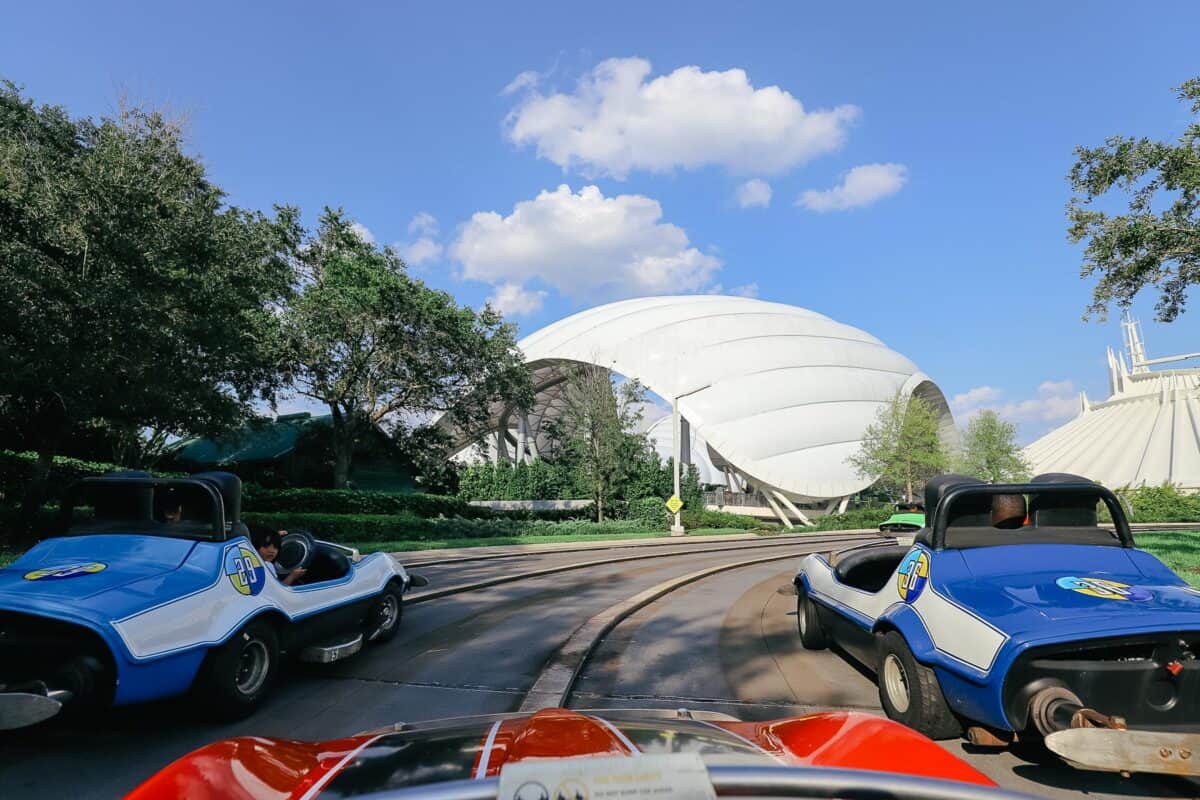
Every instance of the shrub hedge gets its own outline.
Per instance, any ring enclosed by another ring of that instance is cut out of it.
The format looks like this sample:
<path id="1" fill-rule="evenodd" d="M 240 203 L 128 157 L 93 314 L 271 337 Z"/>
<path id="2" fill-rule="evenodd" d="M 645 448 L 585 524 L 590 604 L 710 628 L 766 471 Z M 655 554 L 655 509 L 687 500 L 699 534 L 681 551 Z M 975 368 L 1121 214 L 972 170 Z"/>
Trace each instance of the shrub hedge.
<path id="1" fill-rule="evenodd" d="M 590 490 L 577 471 L 560 464 L 538 460 L 525 464 L 475 464 L 462 467 L 459 472 L 459 497 L 465 500 L 579 499 L 590 496 Z"/>
<path id="2" fill-rule="evenodd" d="M 745 515 L 717 511 L 690 509 L 685 507 L 681 514 L 681 522 L 685 529 L 692 530 L 699 528 L 737 528 L 745 530 L 773 530 L 778 529 L 778 525 L 769 521 Z"/>
<path id="3" fill-rule="evenodd" d="M 261 512 L 248 512 L 243 515 L 248 524 L 268 526 L 277 529 L 305 529 L 317 536 L 343 542 L 507 537 L 525 535 L 583 534 L 601 536 L 648 531 L 645 526 L 635 521 L 611 521 L 600 524 L 586 521 L 553 522 L 541 520 L 425 518 L 409 513 L 386 515 Z"/>
<path id="4" fill-rule="evenodd" d="M 423 517 L 452 516 L 475 519 L 495 516 L 490 509 L 473 506 L 457 497 L 415 493 L 395 493 L 359 490 L 295 489 L 268 489 L 248 484 L 244 489 L 243 508 L 257 512 L 318 513 L 327 514 L 392 515 L 410 513 Z"/>
<path id="5" fill-rule="evenodd" d="M 1125 505 L 1131 522 L 1200 522 L 1200 495 L 1183 493 L 1175 486 L 1168 484 L 1157 486 L 1145 486 L 1134 489 L 1125 488 L 1116 492 Z"/>
<path id="6" fill-rule="evenodd" d="M 668 530 L 670 516 L 663 500 L 656 497 L 647 497 L 628 502 L 625 511 L 625 515 L 628 520 L 640 523 L 652 530 Z"/>
<path id="7" fill-rule="evenodd" d="M 814 526 L 808 530 L 826 531 L 835 530 L 875 529 L 895 512 L 892 507 L 870 507 L 850 510 L 842 514 L 835 514 L 825 515 L 814 519 Z"/>

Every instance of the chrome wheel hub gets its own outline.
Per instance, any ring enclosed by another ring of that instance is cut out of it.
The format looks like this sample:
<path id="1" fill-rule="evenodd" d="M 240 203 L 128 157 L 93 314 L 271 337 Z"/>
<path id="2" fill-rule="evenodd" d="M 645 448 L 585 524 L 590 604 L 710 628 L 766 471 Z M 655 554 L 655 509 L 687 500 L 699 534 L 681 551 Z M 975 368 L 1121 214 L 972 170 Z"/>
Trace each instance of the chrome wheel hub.
<path id="1" fill-rule="evenodd" d="M 890 703 L 897 712 L 902 713 L 906 712 L 910 705 L 909 680 L 901 660 L 896 654 L 890 653 L 885 657 L 882 667 L 882 682 Z"/>
<path id="2" fill-rule="evenodd" d="M 252 695 L 261 688 L 267 677 L 270 665 L 269 661 L 270 657 L 266 645 L 261 641 L 254 638 L 245 643 L 240 655 L 236 677 L 236 687 L 240 694 L 247 695 Z"/>

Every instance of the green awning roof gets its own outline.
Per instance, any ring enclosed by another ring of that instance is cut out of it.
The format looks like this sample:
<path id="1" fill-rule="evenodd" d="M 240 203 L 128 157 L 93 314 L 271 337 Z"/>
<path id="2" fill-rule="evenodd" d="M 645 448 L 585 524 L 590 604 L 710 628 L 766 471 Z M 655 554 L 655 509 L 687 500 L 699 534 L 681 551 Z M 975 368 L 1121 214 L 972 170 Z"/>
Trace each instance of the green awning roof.
<path id="1" fill-rule="evenodd" d="M 199 465 L 211 465 L 256 462 L 273 462 L 284 458 L 294 451 L 298 437 L 308 425 L 330 425 L 332 420 L 329 415 L 313 416 L 307 412 L 280 416 L 275 419 L 253 423 L 240 431 L 218 439 L 192 438 L 179 441 L 170 449 L 175 459 Z"/>

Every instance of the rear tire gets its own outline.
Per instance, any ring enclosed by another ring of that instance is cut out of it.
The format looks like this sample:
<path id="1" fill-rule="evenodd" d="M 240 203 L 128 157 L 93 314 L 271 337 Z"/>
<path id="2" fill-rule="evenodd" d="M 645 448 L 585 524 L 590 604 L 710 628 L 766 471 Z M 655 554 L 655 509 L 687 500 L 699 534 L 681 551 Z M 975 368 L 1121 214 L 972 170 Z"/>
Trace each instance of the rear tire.
<path id="1" fill-rule="evenodd" d="M 952 739 L 962 736 L 962 726 L 947 705 L 934 670 L 916 661 L 902 635 L 895 630 L 876 638 L 879 656 L 877 679 L 881 704 L 890 719 L 902 723 L 932 739 Z"/>
<path id="2" fill-rule="evenodd" d="M 260 705 L 274 683 L 280 660 L 278 636 L 273 626 L 264 620 L 250 622 L 223 644 L 211 650 L 203 663 L 196 684 L 197 694 L 205 712 L 220 720 L 234 720 L 246 717 Z"/>
<path id="3" fill-rule="evenodd" d="M 394 638 L 399 630 L 403 612 L 402 589 L 393 582 L 388 584 L 381 595 L 369 610 L 364 623 L 364 637 L 368 643 L 384 643 Z"/>
<path id="4" fill-rule="evenodd" d="M 828 644 L 827 636 L 821 625 L 817 607 L 814 601 L 810 598 L 802 585 L 797 585 L 797 624 L 800 640 L 803 647 L 810 650 L 821 650 L 827 648 Z"/>

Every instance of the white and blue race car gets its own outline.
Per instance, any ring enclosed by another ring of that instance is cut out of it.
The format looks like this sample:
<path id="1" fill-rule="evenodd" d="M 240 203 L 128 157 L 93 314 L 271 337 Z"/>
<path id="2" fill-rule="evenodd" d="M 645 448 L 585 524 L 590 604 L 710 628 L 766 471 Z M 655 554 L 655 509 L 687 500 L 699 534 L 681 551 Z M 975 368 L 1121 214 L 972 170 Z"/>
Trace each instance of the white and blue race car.
<path id="1" fill-rule="evenodd" d="M 0 729 L 22 727 L 55 716 L 65 704 L 124 705 L 195 692 L 206 710 L 227 718 L 250 713 L 268 693 L 284 654 L 297 654 L 302 660 L 330 662 L 356 653 L 366 641 L 390 640 L 399 628 L 404 592 L 425 580 L 409 574 L 385 553 L 360 558 L 355 551 L 294 531 L 283 538 L 277 561 L 280 569 L 305 568 L 304 581 L 287 586 L 251 544 L 246 526 L 239 520 L 241 484 L 235 475 L 217 472 L 176 480 L 153 479 L 143 473 L 121 473 L 81 481 L 63 503 L 63 535 L 42 541 L 0 572 Z"/>
<path id="2" fill-rule="evenodd" d="M 907 542 L 879 544 L 805 557 L 796 577 L 798 629 L 803 646 L 814 650 L 834 644 L 876 673 L 881 704 L 888 716 L 934 738 L 954 738 L 964 731 L 977 744 L 1002 745 L 1019 737 L 1039 739 L 1072 764 L 1090 769 L 1198 774 L 1200 756 L 1200 594 L 1150 553 L 1136 549 L 1123 508 L 1111 491 L 1075 475 L 1043 475 L 1026 484 L 992 485 L 956 475 L 931 480 L 925 495 L 931 523 Z M 1097 509 L 1102 503 L 1110 513 L 1114 529 L 1099 526 Z"/>

